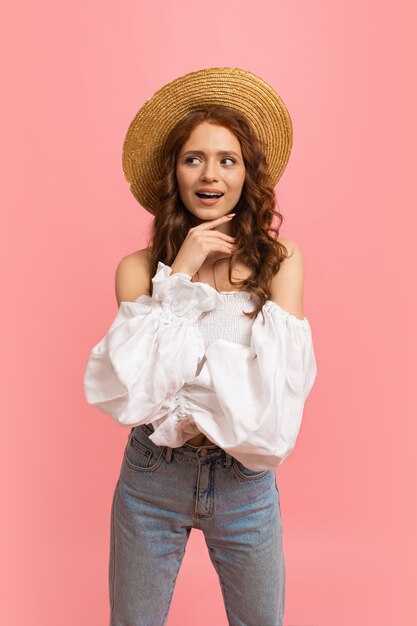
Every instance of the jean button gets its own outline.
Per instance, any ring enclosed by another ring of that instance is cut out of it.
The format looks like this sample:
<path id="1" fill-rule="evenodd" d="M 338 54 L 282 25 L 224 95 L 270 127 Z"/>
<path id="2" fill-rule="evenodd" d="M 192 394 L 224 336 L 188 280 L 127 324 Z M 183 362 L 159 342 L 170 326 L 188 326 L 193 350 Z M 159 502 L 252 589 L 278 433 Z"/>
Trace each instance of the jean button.
<path id="1" fill-rule="evenodd" d="M 207 452 L 208 452 L 206 448 L 202 448 L 200 451 L 200 456 L 204 458 L 207 454 Z"/>

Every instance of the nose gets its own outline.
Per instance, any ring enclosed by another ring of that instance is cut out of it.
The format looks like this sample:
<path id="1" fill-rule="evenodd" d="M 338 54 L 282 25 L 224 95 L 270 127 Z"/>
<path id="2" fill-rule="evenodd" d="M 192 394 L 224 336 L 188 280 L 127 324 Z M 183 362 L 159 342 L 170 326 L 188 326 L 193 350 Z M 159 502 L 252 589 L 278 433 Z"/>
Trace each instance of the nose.
<path id="1" fill-rule="evenodd" d="M 204 167 L 201 175 L 203 180 L 217 180 L 216 175 L 217 177 L 217 174 L 216 165 L 214 161 L 208 160 L 207 161 Z"/>

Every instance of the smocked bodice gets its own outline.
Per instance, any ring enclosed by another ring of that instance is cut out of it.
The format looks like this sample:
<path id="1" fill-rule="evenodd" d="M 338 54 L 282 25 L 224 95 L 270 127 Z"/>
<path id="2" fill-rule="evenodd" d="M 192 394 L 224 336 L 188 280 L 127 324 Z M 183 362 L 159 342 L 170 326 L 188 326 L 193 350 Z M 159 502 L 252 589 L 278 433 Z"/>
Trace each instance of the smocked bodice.
<path id="1" fill-rule="evenodd" d="M 255 306 L 255 301 L 254 294 L 242 291 L 233 291 L 229 292 L 218 292 L 220 297 L 216 308 L 202 313 L 196 323 L 203 337 L 206 349 L 214 340 L 219 338 L 249 346 L 252 326 L 254 320 L 249 317 L 244 315 L 243 311 L 249 312 L 254 310 Z"/>

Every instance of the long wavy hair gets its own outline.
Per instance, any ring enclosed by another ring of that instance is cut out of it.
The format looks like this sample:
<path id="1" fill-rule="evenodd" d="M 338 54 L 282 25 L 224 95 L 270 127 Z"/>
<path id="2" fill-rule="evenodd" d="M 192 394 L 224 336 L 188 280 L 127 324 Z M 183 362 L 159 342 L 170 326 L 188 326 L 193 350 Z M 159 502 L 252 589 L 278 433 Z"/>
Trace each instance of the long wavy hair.
<path id="1" fill-rule="evenodd" d="M 229 282 L 239 290 L 255 293 L 257 304 L 255 310 L 244 313 L 252 319 L 256 317 L 271 294 L 269 285 L 272 278 L 278 271 L 281 263 L 288 255 L 286 247 L 278 241 L 279 231 L 284 218 L 276 207 L 276 198 L 268 176 L 264 149 L 247 119 L 237 111 L 228 107 L 217 105 L 211 105 L 193 111 L 180 121 L 171 131 L 162 150 L 162 175 L 156 185 L 156 192 L 159 199 L 159 207 L 151 227 L 149 245 L 151 277 L 155 275 L 159 260 L 168 265 L 174 261 L 182 244 L 190 228 L 201 222 L 184 206 L 180 197 L 176 176 L 177 160 L 181 149 L 196 126 L 202 122 L 207 122 L 225 127 L 236 136 L 240 144 L 246 172 L 241 195 L 238 202 L 232 210 L 237 214 L 230 223 L 232 234 L 236 239 L 236 249 L 231 255 L 217 259 L 213 264 L 229 258 L 228 275 Z M 248 278 L 233 283 L 231 273 L 237 258 L 253 271 Z M 274 215 L 278 218 L 278 226 L 272 226 Z M 152 282 L 148 287 L 152 294 Z"/>

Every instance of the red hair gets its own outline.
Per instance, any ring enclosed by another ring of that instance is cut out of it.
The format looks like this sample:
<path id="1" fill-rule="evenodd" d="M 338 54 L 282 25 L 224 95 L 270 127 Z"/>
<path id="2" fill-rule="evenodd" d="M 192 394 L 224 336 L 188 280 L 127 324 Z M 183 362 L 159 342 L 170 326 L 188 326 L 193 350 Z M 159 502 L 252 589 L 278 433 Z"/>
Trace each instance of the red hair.
<path id="1" fill-rule="evenodd" d="M 276 200 L 273 188 L 270 183 L 264 149 L 248 120 L 239 112 L 231 108 L 218 105 L 211 105 L 201 109 L 195 110 L 180 121 L 171 131 L 165 143 L 162 154 L 163 173 L 157 184 L 156 191 L 159 198 L 159 207 L 152 225 L 149 245 L 151 264 L 151 277 L 155 274 L 159 260 L 168 265 L 173 262 L 190 228 L 196 225 L 195 217 L 186 208 L 180 199 L 176 175 L 176 166 L 180 151 L 195 127 L 202 122 L 207 122 L 225 127 L 236 136 L 240 144 L 245 165 L 246 173 L 241 196 L 233 211 L 236 215 L 231 222 L 232 234 L 236 239 L 237 248 L 229 258 L 228 276 L 230 284 L 238 289 L 255 293 L 258 297 L 258 303 L 255 310 L 246 314 L 253 318 L 258 314 L 271 294 L 269 286 L 272 278 L 278 271 L 281 263 L 288 255 L 286 247 L 278 239 L 283 217 L 276 207 Z M 243 280 L 232 282 L 231 272 L 236 258 L 252 269 L 251 275 Z M 272 227 L 274 215 L 277 219 L 279 225 Z M 152 282 L 149 287 L 152 294 Z"/>

